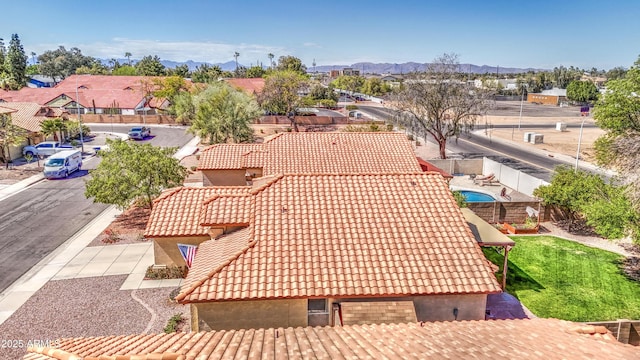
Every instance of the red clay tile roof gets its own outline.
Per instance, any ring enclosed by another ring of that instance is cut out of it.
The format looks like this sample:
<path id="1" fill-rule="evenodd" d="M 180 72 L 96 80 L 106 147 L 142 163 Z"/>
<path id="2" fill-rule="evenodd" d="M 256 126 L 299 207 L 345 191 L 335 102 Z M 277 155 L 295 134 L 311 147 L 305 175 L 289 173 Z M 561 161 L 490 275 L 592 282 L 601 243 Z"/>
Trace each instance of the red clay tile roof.
<path id="1" fill-rule="evenodd" d="M 163 193 L 156 199 L 145 230 L 145 236 L 149 237 L 180 236 L 204 236 L 208 235 L 207 229 L 200 225 L 200 219 L 202 207 L 206 200 L 217 194 L 245 194 L 252 189 L 244 186 L 230 187 L 204 187 L 200 188 L 184 187 L 168 190 Z"/>
<path id="2" fill-rule="evenodd" d="M 201 156 L 198 170 L 205 170 L 216 169 L 220 170 L 229 169 L 244 169 L 246 168 L 244 159 L 249 152 L 262 149 L 262 144 L 215 144 L 203 150 Z"/>
<path id="3" fill-rule="evenodd" d="M 251 215 L 251 203 L 253 196 L 247 194 L 245 195 L 236 195 L 214 196 L 204 202 L 201 213 L 200 222 L 201 226 L 221 225 L 232 226 L 249 226 Z"/>
<path id="4" fill-rule="evenodd" d="M 254 199 L 246 204 L 251 206 L 251 242 L 256 244 L 216 271 L 204 262 L 195 263 L 193 268 L 207 267 L 197 273 L 207 273 L 207 278 L 194 283 L 186 282 L 178 299 L 182 303 L 245 299 L 342 296 L 390 296 L 397 295 L 483 293 L 500 292 L 500 287 L 443 178 L 438 173 L 413 173 L 409 174 L 348 175 L 285 175 L 252 191 Z"/>
<path id="5" fill-rule="evenodd" d="M 411 145 L 403 133 L 374 133 L 336 132 L 334 133 L 282 133 L 261 144 L 218 144 L 203 150 L 199 166 L 199 170 L 234 169 L 263 168 L 263 175 L 297 173 L 366 173 L 413 172 L 421 170 Z"/>
<path id="6" fill-rule="evenodd" d="M 89 108 L 95 107 L 100 108 L 110 108 L 114 102 L 122 109 L 135 109 L 137 104 L 141 103 L 148 88 L 154 88 L 154 79 L 163 79 L 163 77 L 129 76 L 94 75 L 71 75 L 52 88 L 23 88 L 17 91 L 11 91 L 0 93 L 0 99 L 17 102 L 33 102 L 44 105 L 63 94 L 74 101 L 78 98 L 79 103 L 84 107 Z M 165 104 L 165 99 L 152 99 L 151 106 L 162 108 Z"/>
<path id="7" fill-rule="evenodd" d="M 206 241 L 200 244 L 198 248 L 198 253 L 185 281 L 186 282 L 192 284 L 205 279 L 211 274 L 216 272 L 222 266 L 224 266 L 234 259 L 251 246 L 254 244 L 250 242 L 250 228 L 244 228 L 231 233 L 222 235 L 215 239 Z"/>
<path id="8" fill-rule="evenodd" d="M 250 95 L 257 94 L 261 93 L 265 85 L 265 78 L 231 78 L 229 79 L 225 79 L 226 82 L 230 84 L 234 87 L 244 91 Z"/>
<path id="9" fill-rule="evenodd" d="M 340 327 L 318 327 L 236 330 L 145 335 L 114 336 L 86 338 L 62 339 L 58 348 L 68 355 L 74 354 L 85 359 L 105 355 L 112 356 L 116 354 L 183 354 L 186 360 L 207 359 L 391 359 L 541 359 L 545 360 L 562 359 L 570 360 L 584 359 L 618 360 L 640 358 L 640 348 L 622 344 L 609 338 L 598 338 L 577 333 L 574 329 L 580 324 L 554 319 L 520 319 L 512 320 L 469 321 L 359 325 Z M 24 359 L 33 360 L 52 360 L 43 354 L 50 349 L 30 348 Z M 120 359 L 134 359 L 131 355 Z"/>

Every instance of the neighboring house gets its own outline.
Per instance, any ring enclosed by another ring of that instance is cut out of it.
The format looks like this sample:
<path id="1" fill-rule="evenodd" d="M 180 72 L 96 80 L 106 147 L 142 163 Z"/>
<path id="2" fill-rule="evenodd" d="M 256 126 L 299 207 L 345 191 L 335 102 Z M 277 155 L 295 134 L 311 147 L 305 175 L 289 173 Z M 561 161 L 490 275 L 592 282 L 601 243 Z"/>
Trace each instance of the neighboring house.
<path id="1" fill-rule="evenodd" d="M 156 99 L 151 95 L 156 86 L 153 79 L 161 79 L 161 77 L 128 76 L 90 75 L 72 75 L 51 88 L 34 88 L 26 87 L 16 91 L 10 91 L 0 94 L 0 100 L 5 101 L 35 102 L 41 105 L 62 108 L 72 114 L 80 113 L 132 115 L 139 115 L 144 114 L 151 115 L 166 112 L 169 105 L 167 99 Z"/>
<path id="2" fill-rule="evenodd" d="M 438 173 L 408 173 L 334 175 L 320 174 L 281 175 L 257 180 L 249 192 L 241 193 L 241 188 L 222 194 L 214 195 L 197 206 L 182 209 L 182 213 L 197 219 L 203 230 L 214 229 L 210 240 L 201 243 L 194 262 L 176 300 L 191 304 L 192 330 L 337 325 L 360 322 L 378 323 L 393 319 L 432 321 L 485 319 L 487 294 L 502 292 L 491 267 L 486 259 L 442 176 Z M 184 219 L 174 219 L 172 228 L 191 227 Z M 240 229 L 214 237 L 220 230 L 235 228 Z M 168 219 L 173 215 L 171 210 L 160 216 Z M 150 218 L 150 225 L 157 227 Z"/>
<path id="3" fill-rule="evenodd" d="M 54 79 L 51 77 L 43 75 L 31 75 L 29 77 L 27 85 L 30 87 L 41 88 L 49 88 L 55 86 L 56 83 Z"/>
<path id="4" fill-rule="evenodd" d="M 26 139 L 24 143 L 10 148 L 11 161 L 22 156 L 22 147 L 31 144 L 36 144 L 47 139 L 41 132 L 41 122 L 46 119 L 53 118 L 61 118 L 64 120 L 68 119 L 68 112 L 61 109 L 45 106 L 30 102 L 0 102 L 0 113 L 5 113 L 10 116 L 13 124 L 27 131 L 26 135 Z"/>
<path id="5" fill-rule="evenodd" d="M 555 89 L 544 90 L 540 93 L 531 93 L 527 94 L 527 102 L 543 104 L 548 105 L 558 105 L 566 101 L 566 89 L 553 88 Z"/>
<path id="6" fill-rule="evenodd" d="M 339 173 L 343 174 L 354 173 L 411 172 L 420 171 L 421 167 L 416 159 L 412 145 L 402 133 L 360 133 L 356 132 L 304 133 L 281 133 L 260 144 L 217 144 L 207 148 L 201 153 L 198 170 L 202 171 L 204 185 L 224 186 L 235 185 L 245 185 L 253 179 L 263 176 L 290 173 Z"/>
<path id="7" fill-rule="evenodd" d="M 340 327 L 308 327 L 277 329 L 258 329 L 200 332 L 179 332 L 168 334 L 150 334 L 70 338 L 54 342 L 55 347 L 30 347 L 22 360 L 95 359 L 113 360 L 120 359 L 170 359 L 174 360 L 219 359 L 236 359 L 240 360 L 259 359 L 442 359 L 585 359 L 615 360 L 640 358 L 640 348 L 621 344 L 603 326 L 587 326 L 582 324 L 553 319 L 525 319 L 521 320 L 505 320 L 368 325 L 359 325 Z"/>

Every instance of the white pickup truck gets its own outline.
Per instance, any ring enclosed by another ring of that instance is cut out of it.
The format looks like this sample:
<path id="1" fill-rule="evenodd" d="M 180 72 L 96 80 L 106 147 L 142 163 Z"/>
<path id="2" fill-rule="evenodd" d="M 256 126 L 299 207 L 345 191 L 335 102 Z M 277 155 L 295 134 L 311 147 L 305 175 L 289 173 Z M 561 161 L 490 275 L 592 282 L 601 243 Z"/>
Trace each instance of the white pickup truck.
<path id="1" fill-rule="evenodd" d="M 49 156 L 55 153 L 66 150 L 74 150 L 73 146 L 69 145 L 63 145 L 56 141 L 46 141 L 40 143 L 36 145 L 31 145 L 23 147 L 23 155 L 38 156 Z"/>

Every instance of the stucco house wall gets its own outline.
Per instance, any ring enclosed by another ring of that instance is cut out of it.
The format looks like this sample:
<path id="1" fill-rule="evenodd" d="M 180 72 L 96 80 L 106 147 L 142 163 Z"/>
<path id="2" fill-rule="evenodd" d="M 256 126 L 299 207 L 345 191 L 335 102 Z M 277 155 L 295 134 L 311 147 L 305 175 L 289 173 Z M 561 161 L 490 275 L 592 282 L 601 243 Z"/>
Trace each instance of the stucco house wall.
<path id="1" fill-rule="evenodd" d="M 199 303 L 191 304 L 191 319 L 192 331 L 224 330 L 257 328 L 300 327 L 307 327 L 307 299 L 282 299 L 280 300 L 254 300 Z"/>
<path id="2" fill-rule="evenodd" d="M 193 245 L 198 245 L 204 241 L 211 239 L 211 236 L 191 236 L 187 237 L 159 237 L 153 239 L 154 255 L 154 260 L 156 265 L 177 266 L 187 266 L 177 246 L 178 243 Z"/>
<path id="3" fill-rule="evenodd" d="M 203 170 L 203 186 L 247 186 L 246 175 L 246 170 L 242 169 L 235 169 L 231 170 Z"/>

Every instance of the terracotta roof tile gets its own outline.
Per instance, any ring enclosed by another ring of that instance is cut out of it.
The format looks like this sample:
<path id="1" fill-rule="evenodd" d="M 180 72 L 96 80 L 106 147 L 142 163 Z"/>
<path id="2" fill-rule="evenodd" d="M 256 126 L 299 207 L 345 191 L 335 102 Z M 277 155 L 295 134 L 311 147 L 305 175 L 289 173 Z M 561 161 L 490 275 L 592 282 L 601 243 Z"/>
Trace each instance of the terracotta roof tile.
<path id="1" fill-rule="evenodd" d="M 254 196 L 249 195 L 234 195 L 217 195 L 205 201 L 202 208 L 200 219 L 200 226 L 220 225 L 233 226 L 249 225 L 250 221 L 251 202 Z"/>
<path id="2" fill-rule="evenodd" d="M 262 144 L 216 144 L 207 148 L 202 151 L 199 166 L 199 170 L 209 170 L 214 169 L 218 170 L 231 169 L 245 169 L 245 156 L 250 152 L 254 150 L 259 150 L 262 148 Z"/>
<path id="3" fill-rule="evenodd" d="M 145 236 L 150 237 L 179 236 L 204 236 L 208 235 L 207 229 L 200 225 L 201 210 L 204 202 L 208 199 L 215 195 L 228 194 L 247 194 L 251 189 L 245 186 L 232 187 L 204 187 L 200 188 L 190 187 L 185 187 L 169 190 L 161 194 L 159 198 L 155 200 L 145 231 Z"/>
<path id="4" fill-rule="evenodd" d="M 296 173 L 370 173 L 413 172 L 421 170 L 411 145 L 404 134 L 396 133 L 365 133 L 346 132 L 342 133 L 282 133 L 260 144 L 218 144 L 203 150 L 200 161 L 199 170 L 262 168 L 265 175 Z"/>
<path id="5" fill-rule="evenodd" d="M 251 209 L 250 241 L 256 244 L 213 273 L 207 262 L 198 262 L 192 267 L 200 273 L 209 273 L 209 278 L 198 286 L 191 286 L 179 296 L 182 302 L 267 298 L 428 294 L 475 293 L 499 292 L 500 288 L 494 276 L 442 177 L 436 173 L 411 173 L 405 174 L 349 175 L 286 175 L 265 183 L 258 189 L 251 190 L 253 201 L 244 203 Z M 221 221 L 229 221 L 223 216 Z"/>
<path id="6" fill-rule="evenodd" d="M 234 87 L 244 91 L 250 95 L 255 94 L 259 94 L 263 90 L 265 83 L 265 78 L 231 78 L 229 79 L 225 79 L 226 82 L 230 84 Z"/>
<path id="7" fill-rule="evenodd" d="M 606 360 L 633 359 L 640 358 L 640 348 L 622 344 L 616 341 L 577 333 L 573 329 L 580 324 L 553 319 L 519 319 L 515 320 L 471 321 L 361 325 L 338 327 L 317 327 L 215 331 L 209 332 L 65 339 L 61 340 L 59 349 L 84 359 L 104 355 L 111 360 L 115 354 L 129 354 L 123 359 L 132 359 L 131 354 L 169 353 L 166 358 L 171 360 L 180 353 L 186 360 L 207 359 L 291 359 L 307 358 L 318 359 L 415 359 L 436 358 L 459 359 L 475 358 L 480 359 L 589 359 L 594 358 Z M 50 349 L 30 348 L 24 359 L 33 360 L 49 360 L 53 358 L 45 355 Z"/>

